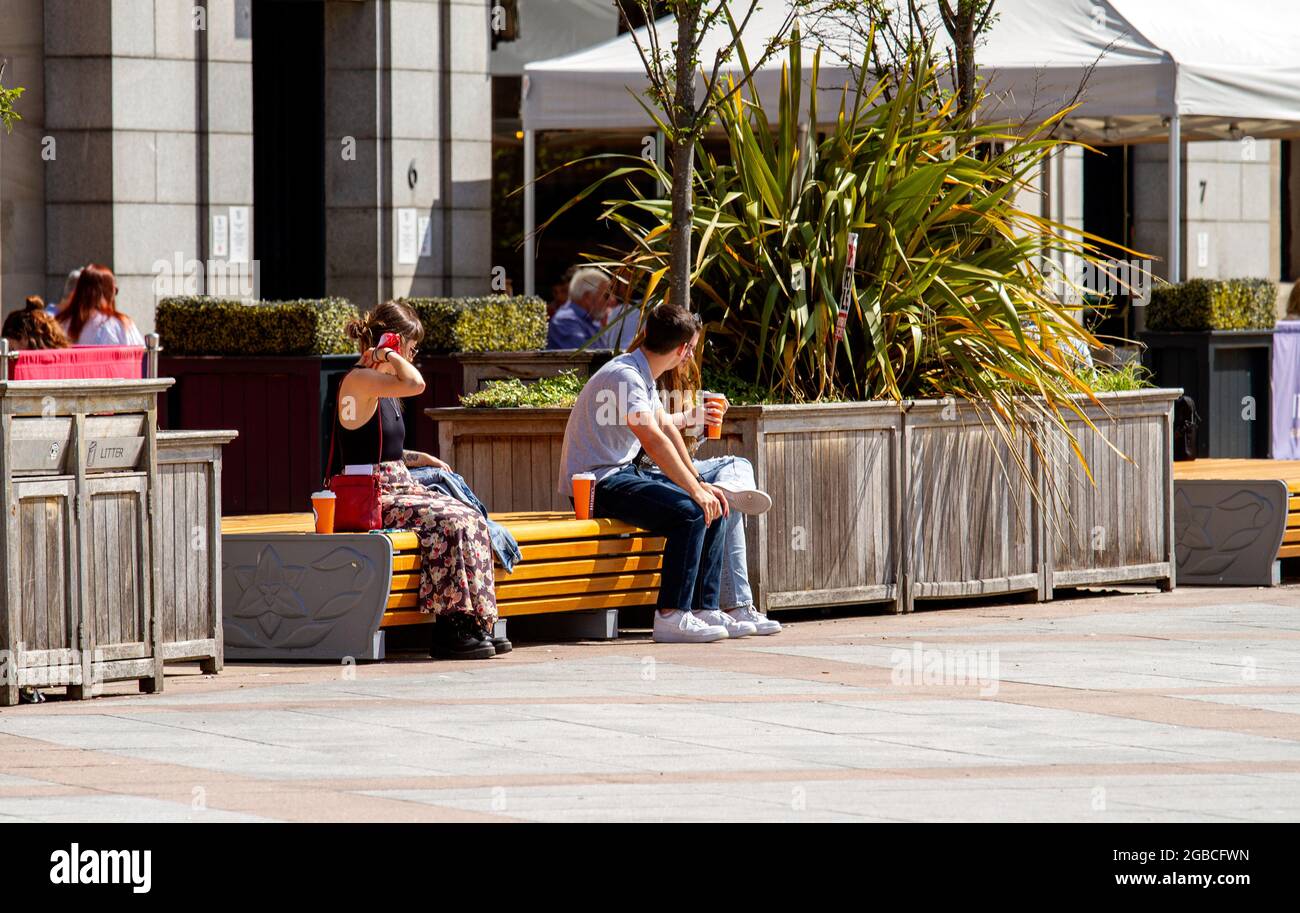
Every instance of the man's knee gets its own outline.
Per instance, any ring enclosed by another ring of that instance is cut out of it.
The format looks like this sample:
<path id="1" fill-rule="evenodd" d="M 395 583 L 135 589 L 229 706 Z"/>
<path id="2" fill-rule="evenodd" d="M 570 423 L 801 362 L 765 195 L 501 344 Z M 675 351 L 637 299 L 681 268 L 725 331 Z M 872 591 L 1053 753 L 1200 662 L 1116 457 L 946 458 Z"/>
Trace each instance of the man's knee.
<path id="1" fill-rule="evenodd" d="M 705 514 L 702 508 L 693 501 L 688 501 L 682 505 L 683 522 L 692 527 L 703 527 L 705 524 Z"/>

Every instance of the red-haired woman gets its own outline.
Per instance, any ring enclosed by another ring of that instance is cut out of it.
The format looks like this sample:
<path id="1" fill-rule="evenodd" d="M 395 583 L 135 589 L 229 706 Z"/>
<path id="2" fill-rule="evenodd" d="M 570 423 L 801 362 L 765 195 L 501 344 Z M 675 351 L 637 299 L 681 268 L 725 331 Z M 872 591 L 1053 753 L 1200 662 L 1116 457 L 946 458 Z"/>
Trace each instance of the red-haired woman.
<path id="1" fill-rule="evenodd" d="M 55 317 L 69 338 L 75 345 L 144 345 L 143 336 L 130 318 L 116 309 L 117 287 L 115 277 L 108 267 L 96 264 L 91 264 L 83 268 L 71 295 Z"/>

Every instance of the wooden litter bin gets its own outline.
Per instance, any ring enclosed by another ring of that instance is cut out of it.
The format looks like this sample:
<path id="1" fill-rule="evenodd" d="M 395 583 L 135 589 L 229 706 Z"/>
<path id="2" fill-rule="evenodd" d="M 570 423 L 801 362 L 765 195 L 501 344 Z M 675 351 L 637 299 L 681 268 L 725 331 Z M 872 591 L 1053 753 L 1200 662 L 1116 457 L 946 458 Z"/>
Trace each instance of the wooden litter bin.
<path id="1" fill-rule="evenodd" d="M 157 394 L 171 386 L 171 379 L 123 380 L 0 381 L 0 502 L 5 518 L 0 527 L 0 554 L 4 578 L 0 625 L 0 706 L 17 703 L 20 687 L 66 687 L 73 698 L 90 697 L 104 681 L 138 680 L 142 691 L 153 692 L 163 688 L 163 660 L 156 595 L 162 587 L 156 555 L 159 539 L 157 434 L 155 416 Z"/>

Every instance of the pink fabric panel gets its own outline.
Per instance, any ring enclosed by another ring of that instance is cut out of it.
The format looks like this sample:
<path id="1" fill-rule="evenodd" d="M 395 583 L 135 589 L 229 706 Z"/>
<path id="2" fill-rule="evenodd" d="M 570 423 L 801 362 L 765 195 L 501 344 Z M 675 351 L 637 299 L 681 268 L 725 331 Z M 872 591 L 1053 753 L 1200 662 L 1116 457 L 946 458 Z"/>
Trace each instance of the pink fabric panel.
<path id="1" fill-rule="evenodd" d="M 140 379 L 143 375 L 144 348 L 136 346 L 76 346 L 71 348 L 47 350 L 25 350 L 18 353 L 11 376 L 16 380 L 100 379 L 106 378 L 125 379 Z"/>

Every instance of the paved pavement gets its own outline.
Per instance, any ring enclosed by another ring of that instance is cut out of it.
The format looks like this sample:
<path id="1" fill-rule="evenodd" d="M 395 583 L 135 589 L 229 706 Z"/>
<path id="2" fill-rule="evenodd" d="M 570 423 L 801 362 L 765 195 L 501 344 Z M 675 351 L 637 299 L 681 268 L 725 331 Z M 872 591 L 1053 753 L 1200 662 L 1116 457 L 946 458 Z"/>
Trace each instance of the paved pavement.
<path id="1" fill-rule="evenodd" d="M 923 611 L 907 617 L 795 615 L 782 635 L 700 646 L 660 646 L 635 633 L 615 643 L 519 645 L 514 653 L 485 663 L 435 662 L 415 655 L 361 667 L 232 665 L 216 678 L 177 666 L 163 695 L 143 696 L 120 684 L 92 702 L 56 702 L 0 710 L 0 821 L 234 821 L 238 820 L 579 821 L 631 820 L 850 821 L 980 820 L 1153 821 L 1300 820 L 1300 586 L 1269 589 L 1180 589 L 1167 595 L 1138 589 L 1041 605 L 987 604 Z"/>

